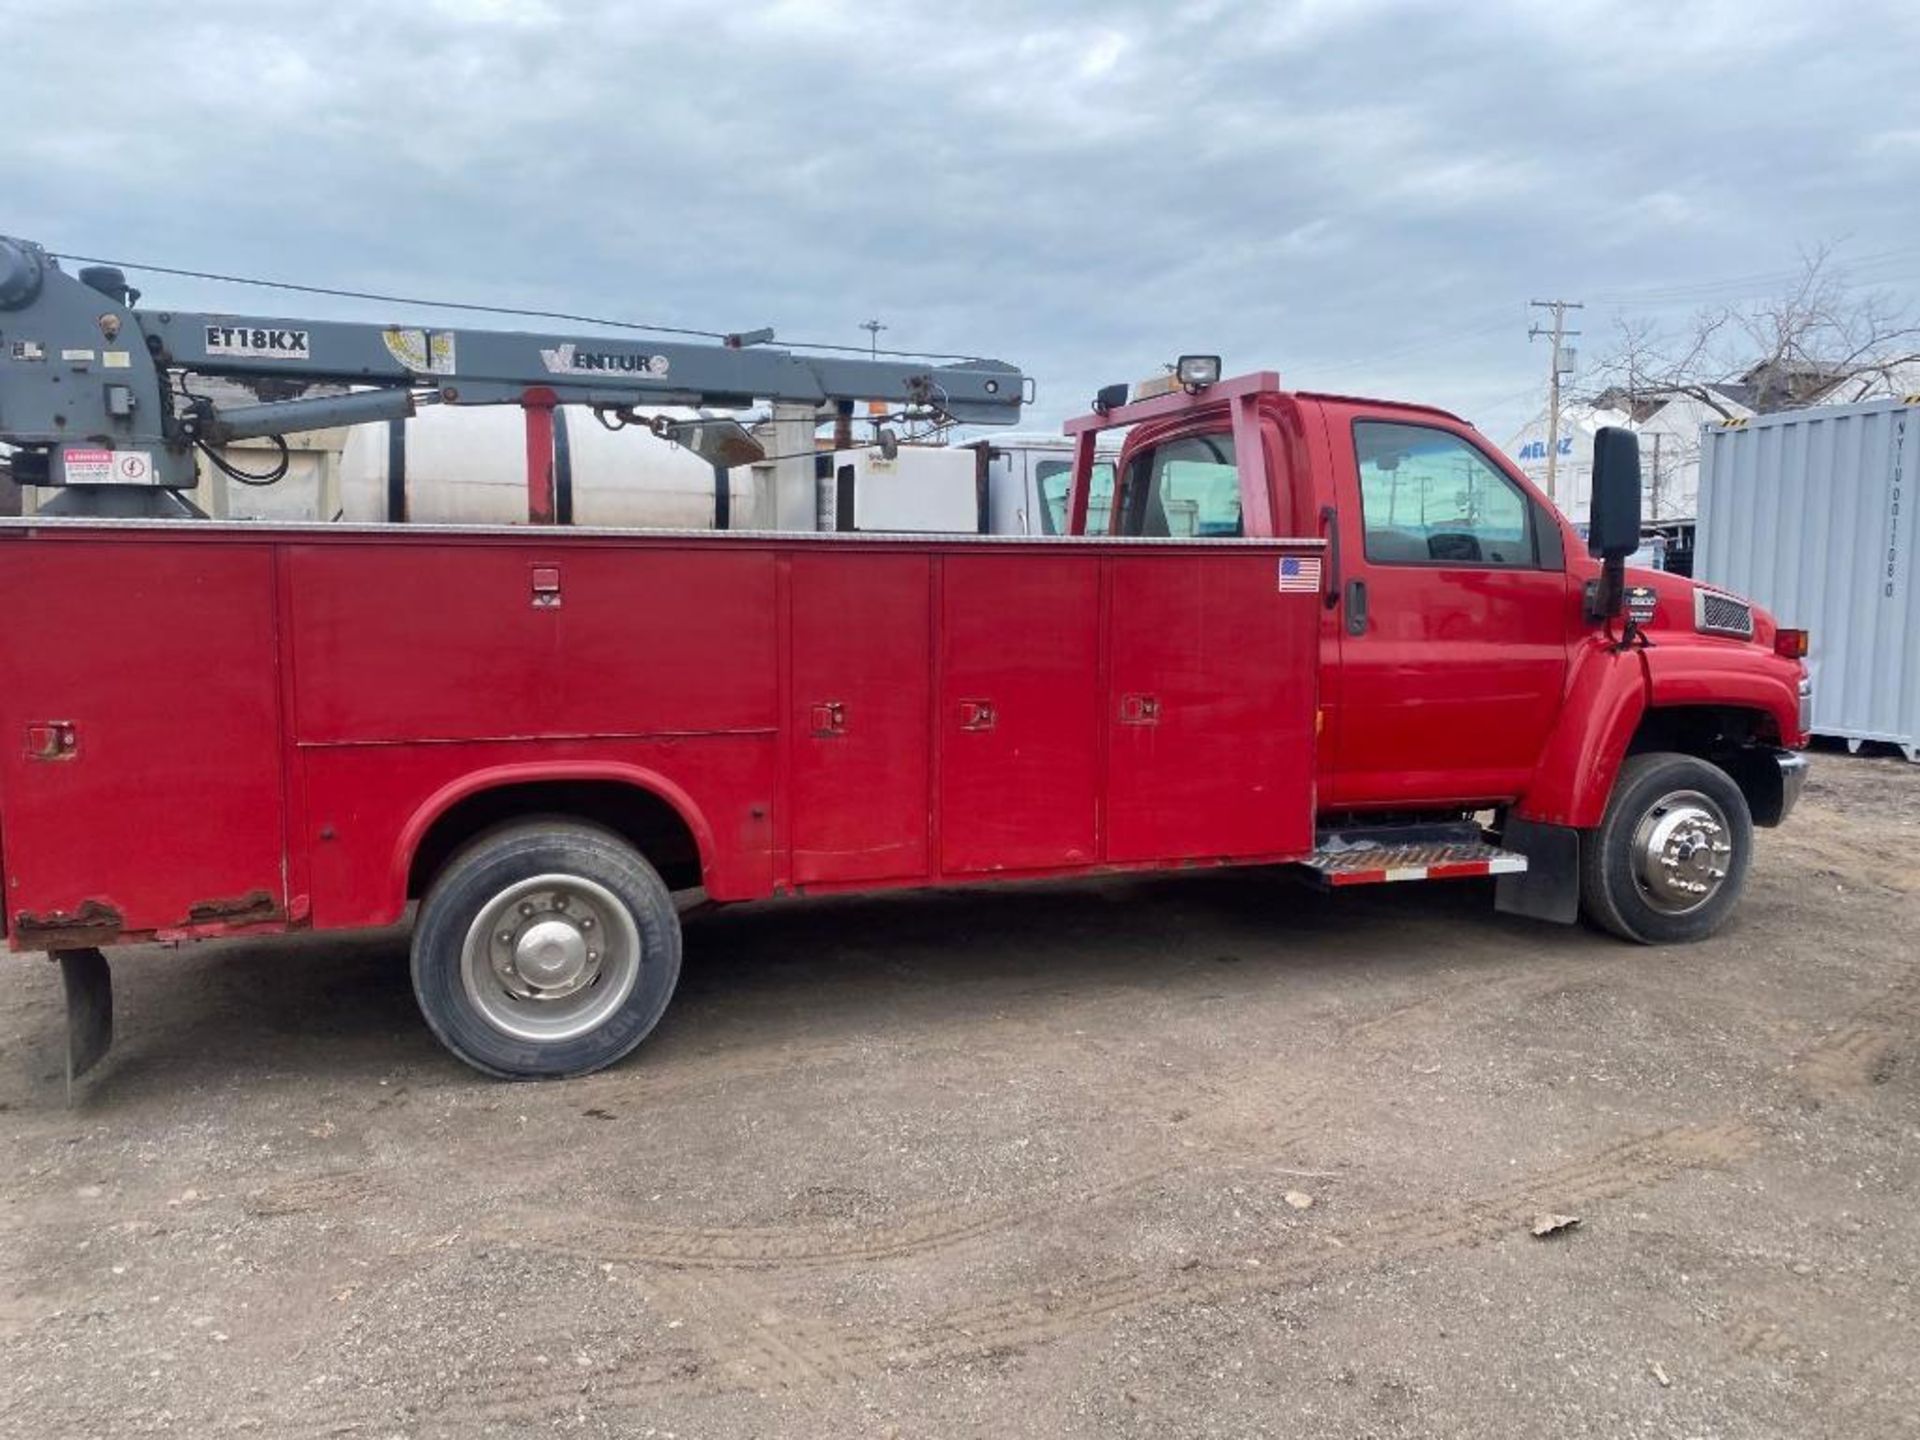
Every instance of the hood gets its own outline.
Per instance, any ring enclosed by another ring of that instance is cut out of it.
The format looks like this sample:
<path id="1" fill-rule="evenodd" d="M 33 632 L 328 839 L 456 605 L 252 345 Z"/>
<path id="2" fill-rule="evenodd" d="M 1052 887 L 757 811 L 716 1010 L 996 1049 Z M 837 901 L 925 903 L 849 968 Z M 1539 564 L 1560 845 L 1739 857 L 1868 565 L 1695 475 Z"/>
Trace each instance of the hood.
<path id="1" fill-rule="evenodd" d="M 1629 566 L 1624 578 L 1630 614 L 1649 632 L 1665 630 L 1709 634 L 1736 641 L 1748 638 L 1722 628 L 1729 620 L 1737 620 L 1741 606 L 1751 615 L 1751 641 L 1771 651 L 1776 628 L 1774 618 L 1762 607 L 1735 592 L 1675 574 Z M 1703 601 L 1702 597 L 1723 597 L 1729 606 Z"/>

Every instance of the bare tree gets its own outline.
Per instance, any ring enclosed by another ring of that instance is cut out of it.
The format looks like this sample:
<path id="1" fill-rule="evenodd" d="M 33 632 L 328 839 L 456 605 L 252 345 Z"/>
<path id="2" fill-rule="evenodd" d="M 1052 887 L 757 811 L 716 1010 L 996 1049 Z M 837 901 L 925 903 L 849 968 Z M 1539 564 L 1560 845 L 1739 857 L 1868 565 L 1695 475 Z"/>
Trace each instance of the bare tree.
<path id="1" fill-rule="evenodd" d="M 1614 345 L 1593 370 L 1601 401 L 1643 419 L 1670 397 L 1689 396 L 1722 416 L 1732 416 L 1725 394 L 1730 388 L 1749 410 L 1762 412 L 1864 398 L 1889 387 L 1900 367 L 1920 362 L 1920 325 L 1910 308 L 1884 292 L 1864 292 L 1850 284 L 1830 245 L 1802 253 L 1800 274 L 1776 296 L 1702 310 L 1685 326 L 1671 332 L 1644 318 L 1616 317 Z"/>

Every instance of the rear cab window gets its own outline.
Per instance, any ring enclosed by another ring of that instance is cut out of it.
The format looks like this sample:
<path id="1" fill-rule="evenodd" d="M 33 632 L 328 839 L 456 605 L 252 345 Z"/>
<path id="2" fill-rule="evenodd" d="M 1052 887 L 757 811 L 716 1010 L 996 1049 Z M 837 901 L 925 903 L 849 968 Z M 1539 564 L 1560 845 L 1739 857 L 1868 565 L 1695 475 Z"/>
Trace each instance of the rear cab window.
<path id="1" fill-rule="evenodd" d="M 1117 533 L 1126 536 L 1177 538 L 1224 538 L 1245 534 L 1237 466 L 1232 435 L 1224 432 L 1183 437 L 1163 442 L 1139 453 L 1128 462 Z"/>

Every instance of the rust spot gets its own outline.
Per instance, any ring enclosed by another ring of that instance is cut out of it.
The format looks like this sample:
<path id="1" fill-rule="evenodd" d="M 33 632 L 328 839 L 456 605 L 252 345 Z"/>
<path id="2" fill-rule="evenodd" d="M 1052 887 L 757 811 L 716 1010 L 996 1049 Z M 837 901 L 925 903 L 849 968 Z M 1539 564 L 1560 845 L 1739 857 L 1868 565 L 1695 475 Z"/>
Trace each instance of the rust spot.
<path id="1" fill-rule="evenodd" d="M 267 922 L 281 918 L 280 908 L 271 894 L 263 890 L 255 890 L 239 897 L 213 899 L 197 902 L 189 906 L 186 922 L 189 926 L 213 923 L 240 924 Z"/>
<path id="2" fill-rule="evenodd" d="M 86 899 L 71 912 L 56 910 L 40 915 L 22 911 L 14 917 L 13 932 L 17 941 L 25 947 L 50 950 L 65 948 L 86 948 L 117 937 L 123 930 L 123 916 L 117 908 L 100 900 Z"/>

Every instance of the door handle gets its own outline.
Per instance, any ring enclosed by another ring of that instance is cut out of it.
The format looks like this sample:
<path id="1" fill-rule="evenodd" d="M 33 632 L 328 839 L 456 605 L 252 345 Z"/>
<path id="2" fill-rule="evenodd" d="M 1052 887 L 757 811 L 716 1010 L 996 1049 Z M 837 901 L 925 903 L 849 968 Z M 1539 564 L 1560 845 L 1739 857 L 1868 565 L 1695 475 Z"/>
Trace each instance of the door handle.
<path id="1" fill-rule="evenodd" d="M 558 608 L 562 603 L 561 580 L 560 568 L 556 565 L 536 565 L 531 568 L 531 604 L 534 609 L 545 609 Z"/>
<path id="2" fill-rule="evenodd" d="M 1132 725 L 1157 725 L 1160 713 L 1160 703 L 1157 696 L 1146 694 L 1126 694 L 1121 697 L 1118 718 L 1120 723 Z"/>
<path id="3" fill-rule="evenodd" d="M 811 706 L 811 727 L 814 738 L 826 739 L 843 737 L 846 732 L 845 706 L 843 702 L 821 702 Z"/>
<path id="4" fill-rule="evenodd" d="M 988 700 L 961 700 L 959 704 L 959 725 L 962 730 L 976 732 L 987 731 L 994 728 L 996 718 L 994 703 Z"/>
<path id="5" fill-rule="evenodd" d="M 77 752 L 77 733 L 75 725 L 69 721 L 51 721 L 27 725 L 26 753 L 28 758 L 39 760 L 72 760 Z"/>
<path id="6" fill-rule="evenodd" d="M 1348 582 L 1346 589 L 1346 630 L 1349 635 L 1360 636 L 1366 633 L 1368 618 L 1368 591 L 1364 580 L 1356 578 Z"/>

